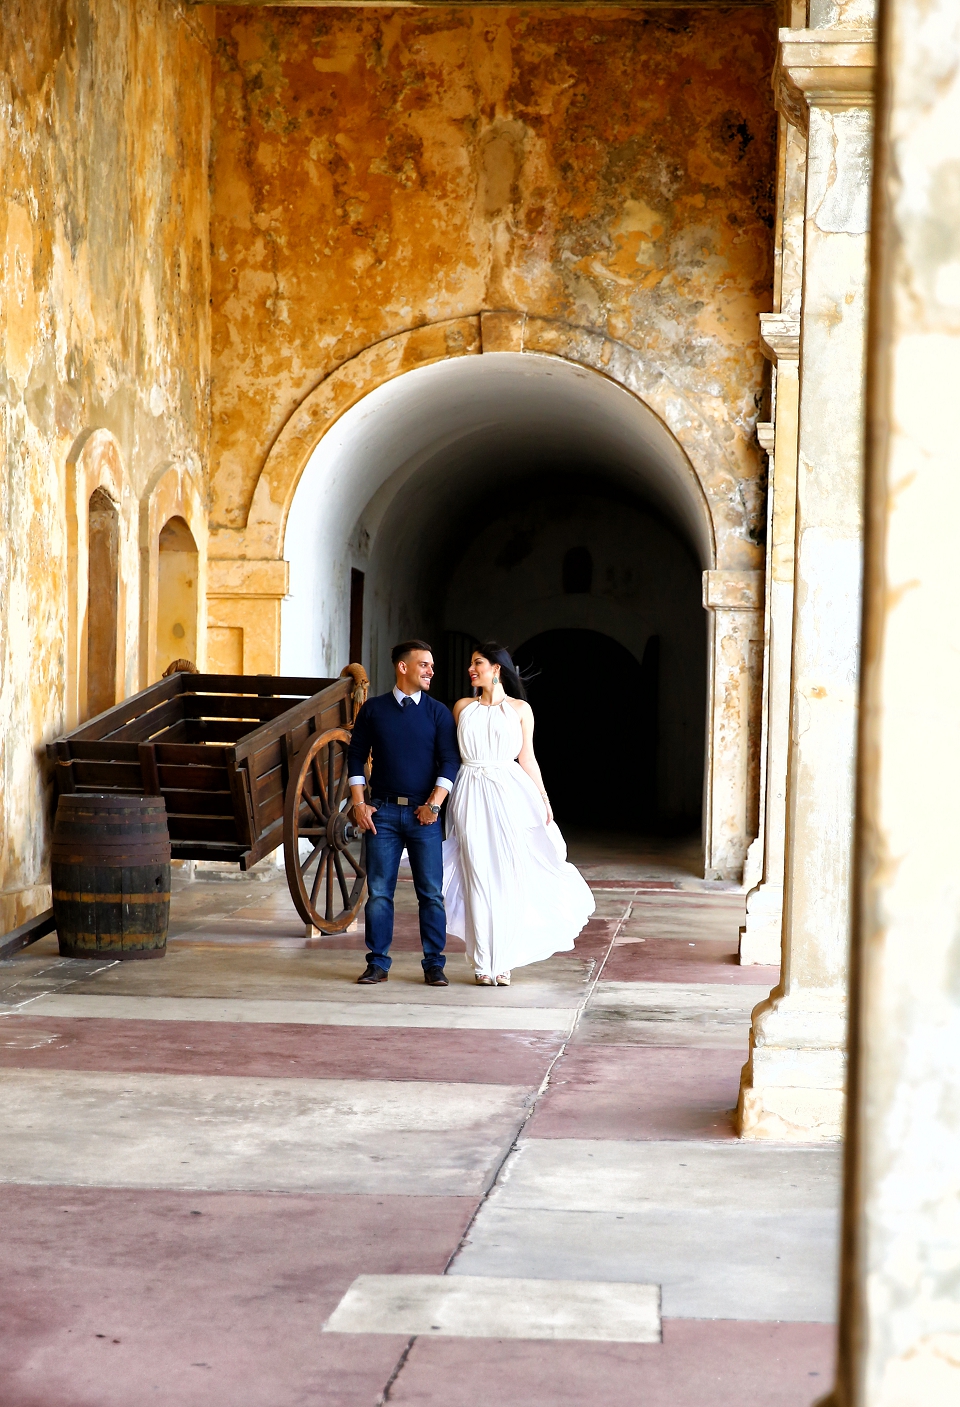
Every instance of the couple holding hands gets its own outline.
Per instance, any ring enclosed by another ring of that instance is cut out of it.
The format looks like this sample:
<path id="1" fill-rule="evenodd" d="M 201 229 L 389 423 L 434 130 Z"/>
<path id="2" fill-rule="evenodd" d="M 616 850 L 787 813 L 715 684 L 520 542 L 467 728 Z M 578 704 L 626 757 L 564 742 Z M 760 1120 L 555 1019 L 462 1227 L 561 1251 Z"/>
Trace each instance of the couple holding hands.
<path id="1" fill-rule="evenodd" d="M 566 861 L 566 846 L 553 818 L 533 748 L 534 719 L 518 672 L 505 648 L 489 643 L 473 651 L 468 673 L 477 697 L 461 699 L 452 711 L 428 695 L 435 667 L 429 644 L 411 639 L 392 649 L 396 687 L 362 705 L 353 730 L 348 765 L 355 822 L 367 837 L 368 898 L 365 908 L 367 968 L 357 981 L 371 985 L 388 979 L 394 920 L 394 896 L 402 852 L 407 849 L 417 898 L 425 983 L 436 987 L 449 985 L 444 973 L 446 933 L 462 938 L 479 984 L 509 986 L 511 970 L 570 948 L 595 907 L 592 893 L 578 871 Z M 441 804 L 449 793 L 449 837 L 444 841 L 439 822 Z M 373 751 L 369 804 L 365 798 L 364 767 Z"/>

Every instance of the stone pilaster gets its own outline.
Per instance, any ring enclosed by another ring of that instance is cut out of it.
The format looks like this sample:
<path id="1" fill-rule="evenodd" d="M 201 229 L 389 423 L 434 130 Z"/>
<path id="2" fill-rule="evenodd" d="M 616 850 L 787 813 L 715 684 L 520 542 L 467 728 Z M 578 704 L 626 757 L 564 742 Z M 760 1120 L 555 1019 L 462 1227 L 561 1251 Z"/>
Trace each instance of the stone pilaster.
<path id="1" fill-rule="evenodd" d="M 740 880 L 749 843 L 757 835 L 759 804 L 759 744 L 763 641 L 763 572 L 750 570 L 711 570 L 703 572 L 703 603 L 709 614 L 711 639 L 711 666 L 708 693 L 712 705 L 708 730 L 707 793 L 705 800 L 705 872 L 707 878 Z"/>
<path id="2" fill-rule="evenodd" d="M 851 914 L 851 879 L 862 563 L 863 418 L 874 49 L 868 32 L 823 30 L 781 30 L 777 78 L 779 102 L 791 120 L 806 126 L 808 143 L 804 236 L 804 298 L 801 319 L 794 599 L 781 984 L 754 1013 L 750 1057 L 744 1069 L 738 1122 L 742 1136 L 803 1140 L 840 1138 L 842 1131 L 846 1051 L 846 994 Z"/>
<path id="3" fill-rule="evenodd" d="M 838 1384 L 832 1401 L 839 1407 L 954 1407 L 960 1400 L 960 1033 L 960 877 L 960 613 L 957 608 L 957 536 L 960 512 L 956 395 L 960 380 L 960 23 L 955 0 L 892 0 L 886 9 L 880 67 L 881 111 L 877 153 L 866 508 L 864 645 L 855 880 L 858 898 L 853 954 L 850 1096 Z"/>
<path id="4" fill-rule="evenodd" d="M 799 392 L 799 318 L 786 314 L 761 315 L 761 345 L 776 367 L 776 407 L 768 495 L 766 664 L 765 695 L 762 880 L 748 895 L 746 921 L 740 937 L 740 964 L 780 964 L 781 958 L 787 767 L 788 763 L 797 449 Z"/>

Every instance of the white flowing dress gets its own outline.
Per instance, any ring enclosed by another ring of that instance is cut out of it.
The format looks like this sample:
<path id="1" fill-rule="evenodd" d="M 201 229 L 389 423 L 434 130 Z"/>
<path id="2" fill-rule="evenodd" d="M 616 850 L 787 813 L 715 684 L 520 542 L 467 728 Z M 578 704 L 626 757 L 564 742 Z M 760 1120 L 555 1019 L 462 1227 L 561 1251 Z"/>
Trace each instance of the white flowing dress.
<path id="1" fill-rule="evenodd" d="M 524 741 L 517 709 L 506 699 L 490 707 L 475 701 L 463 708 L 458 721 L 458 739 L 462 762 L 448 805 L 449 836 L 443 846 L 447 932 L 465 940 L 467 959 L 481 973 L 493 976 L 570 949 L 595 907 L 593 895 L 577 869 L 566 861 L 566 845 L 556 823 L 547 824 L 544 804 L 536 785 L 516 760 Z"/>

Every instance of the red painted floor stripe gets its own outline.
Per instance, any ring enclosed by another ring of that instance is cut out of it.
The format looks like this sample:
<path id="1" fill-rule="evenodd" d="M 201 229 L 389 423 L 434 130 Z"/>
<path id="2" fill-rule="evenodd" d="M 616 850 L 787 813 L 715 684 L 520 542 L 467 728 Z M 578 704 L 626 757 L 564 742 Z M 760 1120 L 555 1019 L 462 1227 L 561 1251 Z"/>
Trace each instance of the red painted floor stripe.
<path id="1" fill-rule="evenodd" d="M 208 1074 L 271 1078 L 342 1078 L 443 1081 L 538 1086 L 562 1041 L 557 1035 L 517 1031 L 458 1031 L 419 1029 L 164 1021 L 38 1016 L 6 1016 L 0 1024 L 0 1068 L 84 1070 L 170 1074 Z"/>
<path id="2" fill-rule="evenodd" d="M 806 1407 L 832 1385 L 835 1332 L 827 1325 L 688 1320 L 665 1320 L 662 1345 L 646 1345 L 418 1338 L 392 1389 L 389 1401 L 399 1407 L 628 1407 Z"/>
<path id="3" fill-rule="evenodd" d="M 525 1137 L 633 1140 L 729 1139 L 733 1137 L 732 1114 L 738 1099 L 743 1054 L 736 1050 L 570 1045 L 552 1072 L 550 1083 L 524 1130 Z"/>
<path id="4" fill-rule="evenodd" d="M 736 940 L 715 940 L 651 937 L 641 940 L 635 937 L 617 942 L 603 968 L 602 981 L 741 984 L 774 987 L 779 979 L 779 967 L 743 966 L 739 964 Z M 650 930 L 655 933 L 655 924 L 651 922 Z"/>
<path id="5" fill-rule="evenodd" d="M 319 1328 L 358 1273 L 440 1273 L 461 1236 L 475 1203 L 460 1198 L 183 1193 L 5 1186 L 0 1206 L 5 1274 L 0 1282 L 0 1399 L 4 1407 L 284 1407 L 317 1402 L 325 1407 L 373 1407 L 407 1343 L 401 1336 L 323 1336 Z"/>

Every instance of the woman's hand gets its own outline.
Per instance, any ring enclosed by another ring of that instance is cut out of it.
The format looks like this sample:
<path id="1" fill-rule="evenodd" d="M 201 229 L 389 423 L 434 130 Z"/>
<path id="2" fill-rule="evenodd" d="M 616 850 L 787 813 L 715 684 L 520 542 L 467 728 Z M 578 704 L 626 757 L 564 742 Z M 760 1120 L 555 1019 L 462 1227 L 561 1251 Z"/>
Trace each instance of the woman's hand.
<path id="1" fill-rule="evenodd" d="M 546 825 L 548 826 L 553 823 L 554 817 L 549 799 L 546 793 L 542 793 L 542 797 L 546 810 Z"/>

